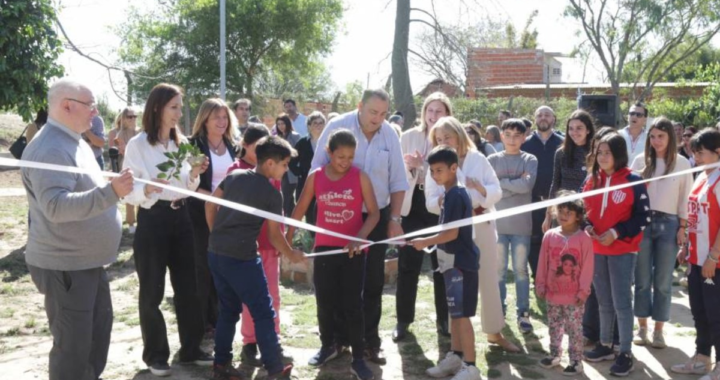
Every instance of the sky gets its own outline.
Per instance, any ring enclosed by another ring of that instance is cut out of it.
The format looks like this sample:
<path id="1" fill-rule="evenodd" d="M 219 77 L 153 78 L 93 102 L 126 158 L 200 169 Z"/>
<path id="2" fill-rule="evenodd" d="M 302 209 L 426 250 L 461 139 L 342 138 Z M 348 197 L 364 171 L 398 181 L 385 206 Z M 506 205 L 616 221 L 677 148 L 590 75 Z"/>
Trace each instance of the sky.
<path id="1" fill-rule="evenodd" d="M 395 2 L 391 0 L 344 0 L 346 9 L 342 23 L 342 28 L 335 41 L 331 55 L 327 57 L 326 64 L 337 88 L 343 91 L 346 83 L 358 80 L 371 87 L 384 85 L 391 71 L 390 55 L 392 48 L 394 30 Z M 484 13 L 500 19 L 510 20 L 518 31 L 522 30 L 526 20 L 534 9 L 540 10 L 534 25 L 538 31 L 539 48 L 549 52 L 569 53 L 579 40 L 574 35 L 577 26 L 573 21 L 563 18 L 562 13 L 567 0 L 435 0 L 438 17 L 445 22 L 469 23 Z M 122 23 L 130 5 L 148 6 L 158 0 L 60 0 L 59 19 L 71 40 L 84 52 L 101 61 L 116 64 L 115 48 L 122 42 L 112 29 Z M 124 103 L 125 80 L 122 73 L 116 72 L 109 74 L 107 70 L 66 48 L 60 59 L 68 74 L 90 84 L 97 97 L 105 96 L 113 107 L 120 108 Z M 410 66 L 413 91 L 418 91 L 433 78 L 426 75 L 415 66 Z M 563 70 L 565 78 L 578 76 L 576 63 L 564 62 Z M 431 0 L 413 0 L 412 7 L 431 10 Z M 411 26 L 411 45 L 415 36 L 424 26 L 414 22 Z M 111 80 L 118 94 L 112 91 Z M 590 79 L 599 77 L 596 72 Z"/>

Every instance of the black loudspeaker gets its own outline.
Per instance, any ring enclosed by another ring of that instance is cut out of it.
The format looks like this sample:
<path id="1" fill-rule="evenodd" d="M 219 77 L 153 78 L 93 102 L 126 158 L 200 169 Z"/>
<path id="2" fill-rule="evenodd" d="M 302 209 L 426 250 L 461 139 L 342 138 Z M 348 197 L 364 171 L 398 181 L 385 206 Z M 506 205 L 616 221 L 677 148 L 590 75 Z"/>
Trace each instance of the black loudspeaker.
<path id="1" fill-rule="evenodd" d="M 597 127 L 606 126 L 618 127 L 618 122 L 616 112 L 618 99 L 616 95 L 580 95 L 578 98 L 578 108 L 587 111 L 596 119 L 599 124 Z"/>
<path id="2" fill-rule="evenodd" d="M 111 167 L 113 172 L 118 173 L 120 172 L 119 161 L 119 152 L 118 148 L 114 147 L 110 147 L 108 152 L 111 163 Z"/>

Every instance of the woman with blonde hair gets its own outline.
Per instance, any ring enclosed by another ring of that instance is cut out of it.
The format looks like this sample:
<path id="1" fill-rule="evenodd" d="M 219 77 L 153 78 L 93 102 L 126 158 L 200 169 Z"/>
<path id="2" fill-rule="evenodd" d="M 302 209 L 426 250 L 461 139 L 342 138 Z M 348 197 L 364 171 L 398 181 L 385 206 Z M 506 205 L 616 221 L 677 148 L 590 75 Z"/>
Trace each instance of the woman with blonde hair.
<path id="1" fill-rule="evenodd" d="M 440 145 L 448 145 L 456 150 L 460 160 L 457 174 L 458 182 L 467 188 L 474 208 L 474 214 L 477 215 L 495 211 L 494 205 L 503 198 L 500 182 L 486 157 L 479 152 L 458 120 L 453 117 L 443 117 L 436 122 L 429 135 L 433 147 Z M 500 298 L 497 268 L 497 234 L 495 220 L 474 225 L 474 240 L 480 251 L 479 285 L 482 331 L 487 334 L 487 342 L 500 345 L 507 352 L 520 352 L 519 348 L 503 337 L 501 331 L 505 324 Z M 428 175 L 425 179 L 426 206 L 429 212 L 439 215 L 443 199 L 444 189 L 436 184 Z"/>
<path id="2" fill-rule="evenodd" d="M 436 92 L 425 98 L 421 113 L 420 125 L 406 130 L 401 136 L 401 148 L 404 156 L 406 175 L 411 188 L 405 194 L 401 211 L 402 219 L 402 229 L 407 234 L 428 227 L 438 225 L 438 216 L 429 212 L 426 207 L 425 180 L 429 173 L 426 157 L 432 149 L 428 136 L 430 130 L 441 117 L 452 115 L 452 108 L 450 100 L 444 93 Z M 398 272 L 396 301 L 397 325 L 392 335 L 393 341 L 399 341 L 405 338 L 409 325 L 414 322 L 417 287 L 425 252 L 416 250 L 412 245 L 401 246 L 398 262 Z M 434 271 L 433 276 L 437 332 L 442 335 L 449 336 L 448 310 L 443 277 L 440 273 Z M 436 252 L 434 250 L 430 255 L 433 271 L 438 267 Z"/>
<path id="3" fill-rule="evenodd" d="M 190 143 L 198 147 L 209 160 L 208 169 L 200 175 L 200 183 L 196 191 L 207 195 L 211 194 L 226 175 L 228 169 L 232 164 L 238 152 L 238 148 L 234 141 L 235 117 L 227 104 L 221 98 L 212 98 L 204 101 L 200 107 L 189 139 Z M 190 215 L 193 225 L 195 261 L 195 269 L 197 280 L 197 291 L 203 318 L 203 324 L 207 337 L 212 335 L 217 318 L 218 299 L 210 272 L 207 258 L 209 231 L 205 216 L 205 202 L 197 198 L 191 197 L 188 201 Z"/>
<path id="4" fill-rule="evenodd" d="M 114 122 L 114 128 L 109 132 L 108 139 L 108 149 L 116 148 L 118 151 L 118 167 L 122 167 L 125 154 L 125 149 L 129 140 L 137 134 L 137 128 L 136 121 L 138 116 L 135 110 L 130 107 L 126 107 L 118 114 Z M 128 231 L 131 235 L 135 233 L 135 224 L 136 220 L 135 211 L 135 206 L 129 204 L 125 204 L 126 215 L 125 219 L 128 226 Z"/>

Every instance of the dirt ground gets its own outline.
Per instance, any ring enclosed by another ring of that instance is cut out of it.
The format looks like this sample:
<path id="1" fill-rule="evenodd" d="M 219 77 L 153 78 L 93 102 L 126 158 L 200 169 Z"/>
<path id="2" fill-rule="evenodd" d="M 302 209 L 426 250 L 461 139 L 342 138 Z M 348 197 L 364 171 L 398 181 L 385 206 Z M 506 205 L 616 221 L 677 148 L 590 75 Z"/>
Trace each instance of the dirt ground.
<path id="1" fill-rule="evenodd" d="M 27 238 L 27 204 L 24 196 L 0 197 L 0 379 L 47 379 L 47 357 L 52 344 L 43 307 L 43 299 L 29 279 L 23 257 L 24 244 Z M 137 310 L 137 281 L 132 260 L 132 236 L 125 231 L 117 263 L 109 266 L 115 319 L 107 368 L 101 377 L 106 380 L 130 379 L 137 380 L 154 378 L 145 368 L 141 360 L 142 345 Z M 373 367 L 377 379 L 425 379 L 424 371 L 449 345 L 446 339 L 436 340 L 432 319 L 432 285 L 423 277 L 418 304 L 418 317 L 408 341 L 398 345 L 391 341 L 390 334 L 394 319 L 394 287 L 386 288 L 381 336 L 388 365 Z M 286 283 L 282 288 L 283 307 L 281 317 L 285 350 L 297 365 L 293 375 L 298 379 L 350 379 L 348 355 L 318 370 L 307 366 L 307 361 L 315 352 L 318 343 L 316 327 L 313 322 L 314 302 L 310 289 Z M 487 344 L 478 332 L 478 364 L 485 378 L 509 379 L 530 378 L 562 378 L 560 370 L 544 370 L 535 364 L 548 348 L 549 339 L 540 308 L 533 307 L 535 332 L 528 335 L 520 334 L 510 317 L 504 334 L 523 347 L 523 354 L 506 354 Z M 676 285 L 673 290 L 672 321 L 666 325 L 666 340 L 671 347 L 661 350 L 634 346 L 633 351 L 637 359 L 636 367 L 629 379 L 694 379 L 698 377 L 669 374 L 670 364 L 683 362 L 693 354 L 695 334 L 688 304 L 687 290 Z M 178 351 L 177 330 L 171 304 L 172 290 L 168 280 L 166 287 L 166 300 L 161 307 L 168 323 L 171 352 Z M 205 379 L 209 377 L 209 369 L 173 364 L 173 380 Z M 609 378 L 610 361 L 598 364 L 585 364 L 586 374 L 577 378 L 602 379 Z M 0 188 L 21 188 L 18 170 L 0 171 Z M 259 370 L 253 378 L 264 379 L 265 373 Z M 236 337 L 236 355 L 239 355 L 240 339 Z M 212 350 L 212 342 L 205 341 L 205 349 Z M 481 324 L 475 319 L 476 332 Z"/>

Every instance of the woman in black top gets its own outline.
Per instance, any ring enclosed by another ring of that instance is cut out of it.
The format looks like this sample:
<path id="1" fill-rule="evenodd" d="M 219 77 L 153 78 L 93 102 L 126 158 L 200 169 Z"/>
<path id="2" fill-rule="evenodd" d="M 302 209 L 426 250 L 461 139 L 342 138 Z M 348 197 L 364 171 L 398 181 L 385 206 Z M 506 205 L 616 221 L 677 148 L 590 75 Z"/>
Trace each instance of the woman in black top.
<path id="1" fill-rule="evenodd" d="M 200 175 L 200 183 L 196 191 L 209 196 L 225 175 L 235 159 L 238 150 L 233 140 L 234 126 L 234 116 L 230 109 L 222 99 L 215 98 L 205 100 L 200 107 L 189 142 L 199 148 L 205 156 L 209 158 L 209 165 L 206 171 Z M 205 216 L 205 202 L 197 198 L 189 197 L 188 201 L 190 216 L 192 221 L 194 236 L 195 268 L 197 279 L 197 290 L 206 334 L 211 335 L 217 319 L 218 301 L 213 282 L 208 266 L 207 251 L 209 232 Z"/>
<path id="2" fill-rule="evenodd" d="M 289 169 L 293 174 L 297 176 L 297 182 L 296 201 L 299 200 L 300 196 L 311 167 L 311 163 L 317 146 L 317 142 L 326 124 L 326 120 L 323 114 L 319 111 L 315 111 L 309 115 L 307 120 L 308 136 L 302 137 L 295 146 L 298 155 L 290 161 Z M 315 201 L 313 199 L 305 216 L 307 222 L 314 225 L 316 220 L 315 207 Z"/>
<path id="3" fill-rule="evenodd" d="M 553 179 L 550 189 L 549 198 L 555 198 L 556 193 L 560 190 L 579 191 L 587 175 L 586 157 L 590 149 L 590 144 L 595 134 L 594 124 L 591 115 L 583 110 L 576 110 L 569 116 L 566 126 L 566 135 L 562 147 L 556 151 L 554 159 Z M 543 233 L 552 227 L 552 215 L 549 207 L 545 220 L 542 226 Z"/>

